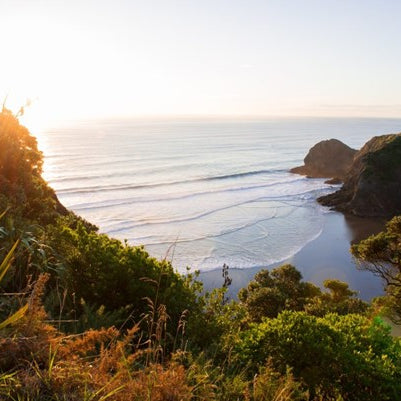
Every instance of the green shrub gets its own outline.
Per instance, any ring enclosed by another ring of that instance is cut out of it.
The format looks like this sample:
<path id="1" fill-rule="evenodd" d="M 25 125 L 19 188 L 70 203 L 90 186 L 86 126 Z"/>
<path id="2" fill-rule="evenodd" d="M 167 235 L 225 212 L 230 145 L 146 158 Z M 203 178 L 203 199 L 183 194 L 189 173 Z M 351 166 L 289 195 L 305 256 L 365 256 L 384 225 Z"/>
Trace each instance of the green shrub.
<path id="1" fill-rule="evenodd" d="M 270 361 L 275 369 L 284 374 L 288 365 L 291 369 L 295 377 L 305 383 L 312 396 L 320 394 L 327 399 L 335 398 L 339 393 L 345 400 L 396 400 L 401 391 L 401 345 L 399 340 L 391 337 L 389 328 L 378 319 L 371 320 L 359 315 L 351 315 L 341 316 L 333 314 L 320 318 L 301 312 L 292 312 L 286 311 L 274 319 L 265 319 L 262 323 L 252 324 L 250 328 L 242 333 L 236 349 L 236 354 L 242 366 L 248 366 L 251 374 L 257 373 L 258 369 Z"/>

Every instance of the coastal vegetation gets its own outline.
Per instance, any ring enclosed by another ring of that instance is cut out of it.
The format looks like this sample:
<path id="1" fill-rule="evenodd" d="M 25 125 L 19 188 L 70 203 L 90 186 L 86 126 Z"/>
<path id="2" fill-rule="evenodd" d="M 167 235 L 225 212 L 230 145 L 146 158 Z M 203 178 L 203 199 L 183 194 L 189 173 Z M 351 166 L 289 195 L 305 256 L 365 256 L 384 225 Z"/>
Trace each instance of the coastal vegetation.
<path id="1" fill-rule="evenodd" d="M 386 231 L 353 246 L 352 251 L 365 267 L 385 279 L 386 295 L 369 303 L 362 301 L 347 283 L 327 278 L 323 289 L 302 280 L 302 274 L 293 265 L 285 265 L 272 270 L 262 270 L 239 294 L 238 300 L 227 300 L 225 293 L 230 282 L 228 266 L 224 267 L 225 280 L 221 288 L 205 293 L 195 271 L 179 275 L 169 261 L 151 258 L 143 247 L 135 247 L 100 233 L 96 227 L 63 207 L 53 191 L 41 177 L 42 159 L 35 139 L 10 111 L 2 109 L 0 120 L 0 400 L 171 400 L 276 400 L 401 400 L 401 339 L 393 336 L 385 318 L 401 319 L 400 251 L 401 221 L 398 216 L 389 222 Z"/>
<path id="2" fill-rule="evenodd" d="M 394 322 L 401 324 L 401 254 L 400 250 L 401 244 L 401 216 L 397 216 L 388 222 L 384 231 L 374 236 L 369 237 L 358 244 L 353 245 L 351 249 L 352 254 L 358 259 L 362 268 L 369 271 L 383 279 L 386 284 L 386 290 L 387 296 L 381 299 L 382 306 L 387 307 L 388 314 Z"/>

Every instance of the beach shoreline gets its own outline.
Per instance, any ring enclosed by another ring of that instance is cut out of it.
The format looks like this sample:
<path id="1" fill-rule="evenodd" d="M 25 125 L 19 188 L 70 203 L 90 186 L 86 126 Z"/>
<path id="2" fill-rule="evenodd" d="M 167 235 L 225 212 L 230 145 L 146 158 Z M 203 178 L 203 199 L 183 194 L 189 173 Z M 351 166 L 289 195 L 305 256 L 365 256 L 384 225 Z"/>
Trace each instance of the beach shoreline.
<path id="1" fill-rule="evenodd" d="M 312 282 L 322 287 L 323 280 L 331 278 L 347 282 L 352 290 L 357 291 L 359 297 L 365 300 L 369 300 L 376 296 L 383 294 L 383 285 L 380 279 L 369 272 L 359 270 L 349 251 L 351 244 L 356 243 L 365 238 L 383 230 L 385 223 L 383 219 L 371 218 L 364 218 L 346 215 L 332 211 L 325 214 L 324 224 L 320 235 L 308 243 L 292 256 L 279 262 L 264 266 L 245 269 L 230 267 L 229 275 L 232 279 L 232 283 L 228 289 L 228 297 L 236 298 L 238 291 L 249 283 L 258 271 L 265 269 L 270 269 L 289 263 L 294 265 L 302 274 L 303 280 Z M 221 269 L 200 272 L 199 278 L 203 283 L 206 291 L 223 286 L 223 281 Z"/>

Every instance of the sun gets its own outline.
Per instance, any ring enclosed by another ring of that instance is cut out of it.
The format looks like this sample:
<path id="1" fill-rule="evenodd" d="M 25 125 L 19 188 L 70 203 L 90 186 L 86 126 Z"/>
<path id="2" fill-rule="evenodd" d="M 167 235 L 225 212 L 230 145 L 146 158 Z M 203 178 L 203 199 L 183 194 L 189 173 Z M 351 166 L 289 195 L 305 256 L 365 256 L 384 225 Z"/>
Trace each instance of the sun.
<path id="1" fill-rule="evenodd" d="M 81 29 L 74 29 L 59 22 L 55 23 L 48 19 L 31 19 L 20 16 L 17 27 L 13 19 L 5 20 L 0 27 L 0 34 L 7 39 L 2 42 L 0 53 L 2 61 L 0 65 L 0 101 L 7 98 L 6 106 L 15 112 L 30 99 L 31 103 L 22 119 L 31 130 L 40 132 L 47 126 L 53 122 L 65 118 L 66 114 L 72 119 L 96 107 L 99 96 L 92 103 L 84 101 L 84 93 L 95 93 L 100 89 L 94 84 L 100 82 L 96 66 L 97 59 L 92 56 L 92 52 L 99 54 L 99 45 Z"/>

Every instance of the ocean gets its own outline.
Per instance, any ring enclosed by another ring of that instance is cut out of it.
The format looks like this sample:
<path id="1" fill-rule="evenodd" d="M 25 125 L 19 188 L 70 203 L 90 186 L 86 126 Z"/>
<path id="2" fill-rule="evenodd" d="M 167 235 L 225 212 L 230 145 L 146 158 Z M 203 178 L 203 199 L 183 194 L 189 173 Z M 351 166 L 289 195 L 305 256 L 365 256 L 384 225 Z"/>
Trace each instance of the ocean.
<path id="1" fill-rule="evenodd" d="M 290 257 L 321 234 L 325 214 L 332 212 L 316 203 L 317 196 L 334 191 L 338 187 L 325 184 L 323 179 L 310 179 L 289 173 L 290 168 L 301 164 L 310 147 L 322 139 L 336 138 L 355 148 L 359 148 L 373 136 L 400 131 L 401 119 L 355 118 L 293 118 L 289 119 L 157 119 L 151 120 L 119 119 L 83 121 L 45 131 L 39 137 L 39 146 L 45 155 L 44 177 L 56 191 L 61 202 L 67 207 L 99 227 L 100 231 L 135 245 L 143 245 L 152 257 L 171 260 L 177 271 L 184 273 L 188 267 L 205 271 L 221 268 L 224 262 L 231 267 L 244 269 L 267 266 Z"/>

